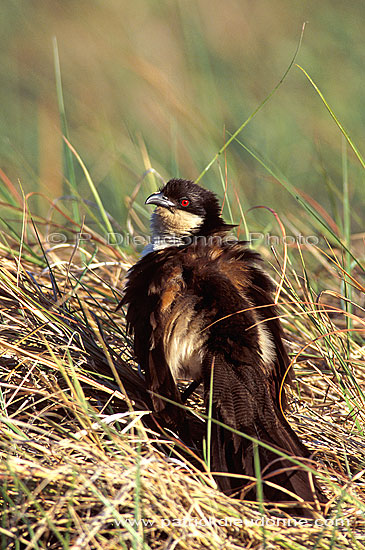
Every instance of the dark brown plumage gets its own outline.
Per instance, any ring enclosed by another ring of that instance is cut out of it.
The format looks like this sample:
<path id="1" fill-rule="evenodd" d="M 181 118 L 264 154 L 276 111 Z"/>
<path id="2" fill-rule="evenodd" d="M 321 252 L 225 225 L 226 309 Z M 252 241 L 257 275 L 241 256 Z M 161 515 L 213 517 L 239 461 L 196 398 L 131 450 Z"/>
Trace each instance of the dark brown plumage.
<path id="1" fill-rule="evenodd" d="M 184 410 L 166 403 L 156 393 L 181 404 L 181 396 L 175 381 L 184 377 L 204 382 L 205 403 L 208 407 L 211 376 L 213 368 L 212 417 L 222 423 L 300 459 L 309 459 L 310 453 L 291 428 L 281 411 L 279 400 L 280 384 L 290 362 L 282 340 L 282 331 L 273 302 L 273 283 L 263 269 L 260 256 L 241 242 L 224 241 L 232 226 L 225 224 L 219 213 L 219 204 L 214 194 L 188 181 L 171 179 L 160 192 L 150 196 L 145 203 L 157 205 L 152 218 L 152 241 L 144 255 L 129 271 L 123 304 L 128 306 L 127 321 L 129 329 L 134 335 L 135 356 L 146 375 L 156 413 L 177 429 L 184 425 Z M 288 494 L 271 486 L 267 481 L 274 483 L 297 495 L 306 502 L 325 501 L 315 483 L 314 494 L 306 472 L 278 455 L 259 446 L 259 454 L 264 496 L 267 501 L 295 501 Z M 253 442 L 212 422 L 212 471 L 255 476 Z M 255 483 L 228 475 L 215 477 L 222 492 L 252 499 L 256 497 Z M 302 515 L 310 514 L 293 503 L 292 512 Z M 285 394 L 283 390 L 281 406 L 285 407 Z"/>

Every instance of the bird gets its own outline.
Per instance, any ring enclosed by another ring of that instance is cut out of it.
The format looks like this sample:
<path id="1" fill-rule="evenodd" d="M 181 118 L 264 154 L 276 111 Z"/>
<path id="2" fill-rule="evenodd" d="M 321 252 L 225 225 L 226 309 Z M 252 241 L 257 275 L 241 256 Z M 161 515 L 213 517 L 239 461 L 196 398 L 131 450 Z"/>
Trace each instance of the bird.
<path id="1" fill-rule="evenodd" d="M 124 296 L 118 307 L 126 306 L 127 329 L 134 338 L 134 354 L 146 377 L 146 383 L 151 393 L 155 415 L 174 428 L 183 430 L 185 409 L 180 406 L 185 399 L 178 388 L 178 379 L 193 380 L 193 389 L 203 382 L 205 407 L 211 415 L 211 467 L 220 490 L 228 495 L 253 500 L 259 498 L 259 490 L 256 482 L 257 464 L 260 468 L 261 488 L 264 501 L 286 504 L 292 514 L 312 517 L 311 505 L 319 507 L 326 501 L 318 484 L 305 469 L 278 455 L 266 445 L 299 460 L 301 464 L 314 467 L 310 452 L 291 427 L 282 411 L 288 406 L 283 381 L 290 382 L 293 377 L 290 361 L 283 340 L 283 331 L 277 309 L 273 302 L 274 282 L 265 269 L 260 255 L 230 233 L 235 226 L 223 220 L 219 200 L 214 193 L 189 180 L 172 179 L 145 200 L 145 204 L 155 206 L 151 219 L 151 239 L 140 258 L 127 273 Z"/>

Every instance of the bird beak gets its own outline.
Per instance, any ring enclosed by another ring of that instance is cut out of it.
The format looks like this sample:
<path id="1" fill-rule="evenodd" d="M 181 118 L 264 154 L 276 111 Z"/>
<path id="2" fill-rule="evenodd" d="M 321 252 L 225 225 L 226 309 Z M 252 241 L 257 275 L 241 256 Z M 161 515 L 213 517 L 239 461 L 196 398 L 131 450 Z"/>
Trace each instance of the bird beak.
<path id="1" fill-rule="evenodd" d="M 145 204 L 153 204 L 159 206 L 165 207 L 166 208 L 170 208 L 176 206 L 173 202 L 166 198 L 162 192 L 158 192 L 160 193 L 155 193 L 151 195 L 146 199 Z"/>

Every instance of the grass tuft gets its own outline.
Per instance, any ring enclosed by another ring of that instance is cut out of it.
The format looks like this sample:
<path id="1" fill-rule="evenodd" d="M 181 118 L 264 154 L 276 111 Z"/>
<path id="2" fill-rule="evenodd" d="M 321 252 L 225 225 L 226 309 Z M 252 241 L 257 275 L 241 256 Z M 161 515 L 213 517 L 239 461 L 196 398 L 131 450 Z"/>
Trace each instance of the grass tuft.
<path id="1" fill-rule="evenodd" d="M 48 237 L 60 222 L 31 215 L 27 206 L 18 210 L 23 222 L 11 228 L 4 226 L 0 279 L 0 399 L 1 415 L 0 462 L 2 520 L 0 531 L 2 548 L 93 548 L 218 548 L 335 548 L 364 548 L 365 509 L 364 360 L 364 308 L 360 270 L 355 263 L 347 273 L 348 261 L 339 249 L 293 244 L 259 250 L 272 262 L 272 274 L 278 281 L 277 300 L 296 374 L 296 387 L 291 390 L 289 422 L 313 452 L 318 464 L 321 483 L 330 500 L 327 522 L 284 524 L 285 511 L 268 510 L 266 504 L 236 501 L 218 492 L 209 470 L 210 418 L 206 435 L 204 425 L 191 415 L 191 421 L 203 426 L 201 447 L 189 452 L 178 438 L 151 420 L 151 398 L 133 360 L 130 338 L 126 333 L 123 313 L 114 311 L 121 295 L 124 274 L 137 257 L 107 244 L 104 235 L 91 230 L 89 239 L 50 245 Z M 69 219 L 70 236 L 90 229 Z M 207 467 L 197 458 L 204 439 Z M 200 415 L 201 403 L 198 395 L 190 405 Z M 282 221 L 277 216 L 281 230 L 297 221 L 290 219 Z M 352 296 L 342 294 L 344 280 Z M 262 484 L 257 463 L 257 477 L 252 483 Z M 304 227 L 313 221 L 303 216 Z M 249 225 L 250 212 L 244 214 Z M 346 243 L 352 244 L 351 234 Z"/>

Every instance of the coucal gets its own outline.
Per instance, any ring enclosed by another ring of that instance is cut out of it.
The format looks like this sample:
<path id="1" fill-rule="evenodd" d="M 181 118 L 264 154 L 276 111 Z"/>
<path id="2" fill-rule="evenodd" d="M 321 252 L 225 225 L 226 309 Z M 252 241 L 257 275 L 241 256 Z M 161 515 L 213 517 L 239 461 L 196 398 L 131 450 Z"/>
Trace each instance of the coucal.
<path id="1" fill-rule="evenodd" d="M 135 356 L 145 373 L 156 413 L 179 429 L 184 421 L 184 409 L 165 402 L 162 396 L 181 404 L 182 398 L 177 385 L 177 379 L 185 378 L 204 383 L 204 396 L 206 407 L 211 405 L 212 417 L 225 425 L 267 444 L 310 465 L 310 453 L 287 422 L 280 408 L 286 405 L 284 390 L 279 397 L 281 383 L 289 364 L 277 311 L 273 303 L 273 282 L 263 269 L 261 257 L 244 243 L 228 237 L 233 226 L 225 223 L 220 214 L 220 205 L 215 194 L 187 180 L 171 179 L 160 191 L 149 196 L 145 202 L 156 206 L 151 218 L 151 242 L 144 251 L 141 258 L 128 272 L 124 298 L 120 305 L 128 305 L 126 318 L 129 331 L 134 335 Z M 250 479 L 229 474 L 255 477 L 255 454 L 253 441 L 211 422 L 211 463 L 213 471 L 226 473 L 215 478 L 222 491 L 251 499 L 256 497 L 255 483 Z M 315 481 L 310 481 L 306 471 L 271 451 L 257 445 L 264 497 L 266 501 L 295 502 L 295 498 L 271 484 L 276 484 L 307 502 L 325 502 Z M 292 505 L 292 511 L 301 515 L 309 515 L 300 505 Z M 211 376 L 213 376 L 212 392 L 210 396 Z"/>

